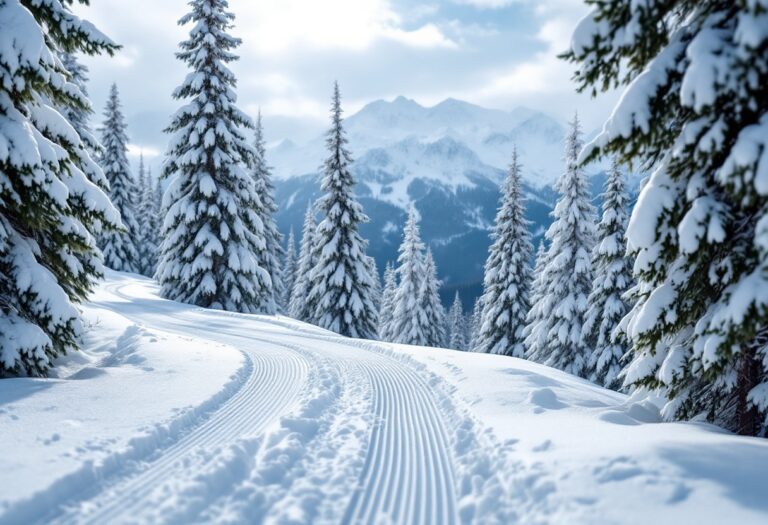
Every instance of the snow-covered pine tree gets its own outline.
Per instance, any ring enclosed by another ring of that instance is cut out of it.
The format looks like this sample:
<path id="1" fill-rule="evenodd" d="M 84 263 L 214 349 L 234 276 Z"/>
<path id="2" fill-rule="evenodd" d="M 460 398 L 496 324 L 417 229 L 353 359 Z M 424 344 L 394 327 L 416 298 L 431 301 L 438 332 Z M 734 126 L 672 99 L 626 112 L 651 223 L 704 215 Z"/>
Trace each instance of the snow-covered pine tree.
<path id="1" fill-rule="evenodd" d="M 485 267 L 483 304 L 484 308 L 482 313 L 476 351 L 519 357 L 525 356 L 524 333 L 526 325 L 526 317 L 530 308 L 529 297 L 531 273 L 530 263 L 533 249 L 530 239 L 529 221 L 525 220 L 520 169 L 516 149 L 513 149 L 512 160 L 502 192 L 501 204 L 497 214 L 492 235 L 493 241 Z"/>
<path id="2" fill-rule="evenodd" d="M 256 122 L 254 144 L 255 156 L 252 170 L 256 192 L 262 204 L 259 208 L 261 221 L 263 225 L 266 247 L 263 260 L 259 260 L 259 265 L 268 271 L 272 284 L 272 297 L 269 301 L 269 305 L 263 307 L 265 313 L 274 312 L 279 309 L 282 311 L 282 299 L 285 294 L 282 272 L 281 260 L 284 256 L 282 242 L 283 238 L 278 229 L 275 220 L 275 215 L 278 208 L 274 198 L 274 186 L 272 182 L 271 169 L 266 160 L 266 143 L 263 133 L 263 128 L 261 112 L 259 111 Z"/>
<path id="3" fill-rule="evenodd" d="M 380 341 L 390 341 L 392 337 L 390 329 L 394 312 L 395 300 L 395 296 L 397 288 L 397 274 L 396 270 L 392 264 L 388 261 L 384 274 L 384 284 L 381 303 L 379 313 L 379 327 L 378 332 Z"/>
<path id="4" fill-rule="evenodd" d="M 403 242 L 399 248 L 398 267 L 397 272 L 399 282 L 395 295 L 393 316 L 389 334 L 392 342 L 426 346 L 431 328 L 427 324 L 427 318 L 422 310 L 421 291 L 426 275 L 424 245 L 421 241 L 415 208 L 410 207 L 404 231 Z"/>
<path id="5" fill-rule="evenodd" d="M 302 232 L 302 237 L 295 280 L 292 292 L 289 311 L 291 316 L 295 319 L 310 323 L 314 323 L 313 312 L 310 310 L 307 298 L 309 291 L 311 272 L 315 265 L 314 240 L 315 232 L 316 228 L 314 210 L 314 205 L 309 202 L 305 215 Z"/>
<path id="6" fill-rule="evenodd" d="M 469 319 L 469 325 L 468 332 L 469 336 L 468 341 L 468 347 L 469 351 L 474 352 L 476 351 L 478 338 L 482 315 L 482 296 L 478 296 L 475 301 Z"/>
<path id="7" fill-rule="evenodd" d="M 108 231 L 100 239 L 105 265 L 113 270 L 140 273 L 140 266 L 138 244 L 140 230 L 136 217 L 136 209 L 139 193 L 127 157 L 127 147 L 128 141 L 125 119 L 122 112 L 117 85 L 112 83 L 108 100 L 104 112 L 104 120 L 101 130 L 101 142 L 103 149 L 99 159 L 103 172 L 109 183 L 109 197 L 120 213 L 123 229 Z"/>
<path id="8" fill-rule="evenodd" d="M 372 277 L 373 283 L 372 297 L 376 312 L 380 312 L 383 291 L 382 284 L 375 259 L 373 257 L 367 256 L 369 272 Z M 377 324 L 378 322 L 378 314 L 377 316 Z M 377 329 L 377 335 L 378 333 L 378 327 Z"/>
<path id="9" fill-rule="evenodd" d="M 620 322 L 630 309 L 624 296 L 632 284 L 632 265 L 626 254 L 626 242 L 625 238 L 629 197 L 625 185 L 624 177 L 614 157 L 602 198 L 602 218 L 598 228 L 597 242 L 592 252 L 593 286 L 588 300 L 589 308 L 585 317 L 583 332 L 585 345 L 591 352 L 587 367 L 590 380 L 612 389 L 618 389 L 621 385 L 619 374 L 622 368 L 621 359 L 628 349 L 628 343 L 625 332 L 617 329 Z"/>
<path id="10" fill-rule="evenodd" d="M 153 277 L 156 268 L 158 248 L 158 236 L 156 214 L 156 204 L 155 187 L 150 175 L 145 166 L 143 153 L 140 156 L 137 186 L 139 191 L 138 216 L 138 225 L 137 246 L 139 254 L 138 262 L 139 272 L 148 277 Z"/>
<path id="11" fill-rule="evenodd" d="M 540 242 L 537 250 L 529 299 L 530 305 L 530 309 L 526 316 L 526 326 L 524 330 L 524 342 L 526 346 L 526 354 L 528 354 L 531 348 L 535 348 L 539 347 L 543 344 L 544 326 L 543 322 L 550 313 L 544 308 L 547 306 L 543 300 L 546 289 L 547 277 L 546 273 L 548 266 L 548 252 L 546 247 L 544 237 Z"/>
<path id="12" fill-rule="evenodd" d="M 290 228 L 287 240 L 287 245 L 284 254 L 282 269 L 283 286 L 284 292 L 281 302 L 282 310 L 285 314 L 290 314 L 290 306 L 291 294 L 295 283 L 297 272 L 297 260 L 295 238 L 293 228 Z"/>
<path id="13" fill-rule="evenodd" d="M 271 281 L 268 270 L 260 265 L 266 249 L 265 232 L 261 217 L 263 204 L 256 191 L 253 178 L 248 171 L 253 165 L 255 153 L 243 134 L 243 128 L 253 128 L 253 122 L 236 107 L 235 77 L 226 65 L 238 58 L 230 51 L 241 42 L 227 33 L 234 18 L 226 0 L 190 0 L 191 12 L 180 19 L 180 24 L 193 23 L 189 38 L 181 43 L 177 58 L 187 64 L 192 71 L 173 94 L 175 99 L 186 101 L 173 117 L 166 132 L 172 134 L 162 176 L 171 179 L 163 202 L 167 212 L 163 227 L 163 239 L 157 273 L 163 297 L 204 307 L 252 313 L 274 313 Z"/>
<path id="14" fill-rule="evenodd" d="M 544 271 L 547 265 L 546 262 L 547 251 L 544 239 L 542 238 L 539 243 L 536 253 L 533 272 L 533 278 L 530 293 L 529 300 L 532 308 L 540 299 L 543 292 L 544 284 L 545 284 L 543 280 Z M 526 323 L 530 324 L 530 319 L 528 319 Z"/>
<path id="15" fill-rule="evenodd" d="M 331 108 L 332 125 L 327 134 L 326 144 L 329 155 L 325 162 L 321 188 L 324 194 L 318 201 L 317 207 L 324 217 L 317 226 L 314 238 L 315 264 L 310 275 L 309 293 L 307 298 L 315 323 L 319 326 L 345 336 L 372 339 L 376 338 L 378 315 L 375 303 L 375 276 L 371 274 L 371 265 L 366 253 L 367 242 L 359 234 L 359 225 L 368 221 L 354 194 L 354 179 L 350 170 L 351 156 L 346 147 L 347 141 L 343 127 L 339 85 L 335 82 Z"/>
<path id="16" fill-rule="evenodd" d="M 577 162 L 578 155 L 582 146 L 579 119 L 575 116 L 566 140 L 566 169 L 556 185 L 560 195 L 553 214 L 554 221 L 545 235 L 550 242 L 541 298 L 535 306 L 536 325 L 528 328 L 526 342 L 527 358 L 577 375 L 584 375 L 589 353 L 583 342 L 582 332 L 592 281 L 590 266 L 590 254 L 594 245 L 595 223 L 595 210 L 591 202 L 586 176 Z"/>
<path id="17" fill-rule="evenodd" d="M 59 2 L 36 3 L 32 8 L 14 1 L 0 3 L 0 19 L 13 22 L 2 25 L 2 42 L 0 49 L 0 242 L 0 376 L 15 375 L 45 376 L 57 356 L 76 349 L 82 326 L 75 304 L 87 296 L 103 268 L 94 237 L 103 228 L 116 228 L 119 224 L 119 215 L 101 188 L 107 187 L 107 182 L 79 133 L 56 108 L 84 111 L 91 106 L 87 98 L 68 78 L 69 74 L 55 53 L 112 54 L 118 47 L 88 22 L 82 21 Z"/>
<path id="18" fill-rule="evenodd" d="M 94 135 L 89 123 L 93 113 L 90 103 L 84 105 L 76 104 L 65 104 L 59 108 L 60 112 L 70 123 L 78 133 L 93 159 L 99 154 L 101 150 L 101 146 L 98 140 Z M 88 68 L 79 61 L 74 53 L 64 51 L 60 51 L 59 55 L 63 66 L 69 74 L 69 81 L 75 85 L 83 96 L 86 103 L 89 98 L 87 86 L 88 78 Z"/>
<path id="19" fill-rule="evenodd" d="M 419 294 L 420 306 L 416 314 L 423 316 L 422 326 L 424 327 L 424 341 L 423 346 L 440 347 L 446 345 L 446 335 L 445 331 L 446 317 L 439 295 L 439 289 L 442 283 L 438 278 L 437 268 L 431 250 L 428 247 L 424 263 L 424 279 L 422 279 Z"/>
<path id="20" fill-rule="evenodd" d="M 592 12 L 577 26 L 568 58 L 577 64 L 576 79 L 582 90 L 599 91 L 621 85 L 627 88 L 601 133 L 581 154 L 584 161 L 599 155 L 617 154 L 621 161 L 655 167 L 634 208 L 627 231 L 628 248 L 635 257 L 634 275 L 638 282 L 633 294 L 638 300 L 625 324 L 633 344 L 634 359 L 626 372 L 625 384 L 651 388 L 670 399 L 662 411 L 666 418 L 705 417 L 741 434 L 765 434 L 768 414 L 768 110 L 768 37 L 765 2 L 748 0 L 692 2 L 677 0 L 653 4 L 609 0 L 592 3 Z"/>
<path id="21" fill-rule="evenodd" d="M 449 340 L 448 347 L 452 349 L 465 351 L 467 348 L 466 333 L 465 318 L 460 297 L 457 291 L 448 315 L 449 321 Z"/>

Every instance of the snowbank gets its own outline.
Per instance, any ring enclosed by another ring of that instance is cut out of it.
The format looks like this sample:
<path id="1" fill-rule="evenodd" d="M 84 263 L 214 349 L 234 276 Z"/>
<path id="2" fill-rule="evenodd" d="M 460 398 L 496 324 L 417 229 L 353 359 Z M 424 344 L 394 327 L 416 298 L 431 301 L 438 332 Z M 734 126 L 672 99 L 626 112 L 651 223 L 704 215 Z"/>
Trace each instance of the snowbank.
<path id="1" fill-rule="evenodd" d="M 42 504 L 64 499 L 73 493 L 85 490 L 98 479 L 129 462 L 143 459 L 165 440 L 171 439 L 215 408 L 234 391 L 247 375 L 248 363 L 240 352 L 230 347 L 144 328 L 109 310 L 91 306 L 85 309 L 88 326 L 84 350 L 61 360 L 56 369 L 58 378 L 42 379 L 7 379 L 0 381 L 0 485 L 0 523 L 26 523 L 27 513 Z"/>

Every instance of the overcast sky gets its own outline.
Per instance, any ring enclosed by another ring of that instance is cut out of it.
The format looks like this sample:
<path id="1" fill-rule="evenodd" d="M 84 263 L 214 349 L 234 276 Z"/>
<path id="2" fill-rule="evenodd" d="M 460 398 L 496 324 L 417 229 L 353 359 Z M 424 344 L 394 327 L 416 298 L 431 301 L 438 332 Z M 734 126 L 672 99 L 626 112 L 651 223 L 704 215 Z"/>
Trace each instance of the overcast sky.
<path id="1" fill-rule="evenodd" d="M 488 107 L 508 110 L 521 105 L 547 112 L 564 121 L 578 108 L 588 129 L 598 127 L 610 111 L 612 101 L 597 103 L 585 95 L 577 95 L 571 82 L 572 66 L 555 57 L 567 47 L 572 28 L 587 11 L 582 0 L 445 0 L 430 2 L 407 0 L 230 0 L 230 8 L 237 16 L 233 33 L 244 41 L 237 51 L 242 58 L 232 66 L 238 78 L 239 106 L 253 115 L 260 107 L 264 113 L 267 139 L 290 138 L 298 142 L 312 137 L 326 126 L 332 80 L 340 81 L 346 113 L 352 113 L 370 101 L 402 95 L 429 106 L 451 96 Z M 118 83 L 128 122 L 133 154 L 140 149 L 158 165 L 166 140 L 161 131 L 179 104 L 169 96 L 186 74 L 185 66 L 174 58 L 178 42 L 184 39 L 190 26 L 181 27 L 175 22 L 189 9 L 185 0 L 93 0 L 90 7 L 78 7 L 78 12 L 124 47 L 115 58 L 86 59 L 91 79 L 89 89 L 99 121 L 110 83 Z"/>

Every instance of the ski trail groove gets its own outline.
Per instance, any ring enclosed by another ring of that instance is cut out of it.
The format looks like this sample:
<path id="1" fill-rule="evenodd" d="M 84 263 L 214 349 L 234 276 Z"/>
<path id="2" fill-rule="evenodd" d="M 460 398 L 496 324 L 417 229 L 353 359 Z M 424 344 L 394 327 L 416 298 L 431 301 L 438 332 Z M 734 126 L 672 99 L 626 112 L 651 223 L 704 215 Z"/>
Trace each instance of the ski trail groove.
<path id="1" fill-rule="evenodd" d="M 159 450 L 156 459 L 140 464 L 138 472 L 129 472 L 127 478 L 117 480 L 94 498 L 83 502 L 70 509 L 65 515 L 52 521 L 56 523 L 114 523 L 131 516 L 145 506 L 148 500 L 163 481 L 174 479 L 188 469 L 189 465 L 185 460 L 195 463 L 195 451 L 212 449 L 241 437 L 256 435 L 277 419 L 294 399 L 303 381 L 308 365 L 303 357 L 281 348 L 280 352 L 248 352 L 254 363 L 254 370 L 247 382 L 224 406 L 212 414 L 207 421 L 189 432 L 167 448 Z"/>

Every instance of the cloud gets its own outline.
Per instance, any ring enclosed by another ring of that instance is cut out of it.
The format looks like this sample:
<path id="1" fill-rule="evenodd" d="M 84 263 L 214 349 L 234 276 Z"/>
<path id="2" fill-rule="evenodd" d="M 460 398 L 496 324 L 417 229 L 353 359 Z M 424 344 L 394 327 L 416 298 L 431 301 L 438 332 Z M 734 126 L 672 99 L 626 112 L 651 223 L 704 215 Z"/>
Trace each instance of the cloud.
<path id="1" fill-rule="evenodd" d="M 263 0 L 234 5 L 238 14 L 237 31 L 244 39 L 249 49 L 262 55 L 286 53 L 310 49 L 337 49 L 361 51 L 367 49 L 378 40 L 389 39 L 408 46 L 449 48 L 455 46 L 434 24 L 426 24 L 414 29 L 405 29 L 403 17 L 396 12 L 388 0 Z M 419 11 L 420 16 L 431 11 Z"/>

